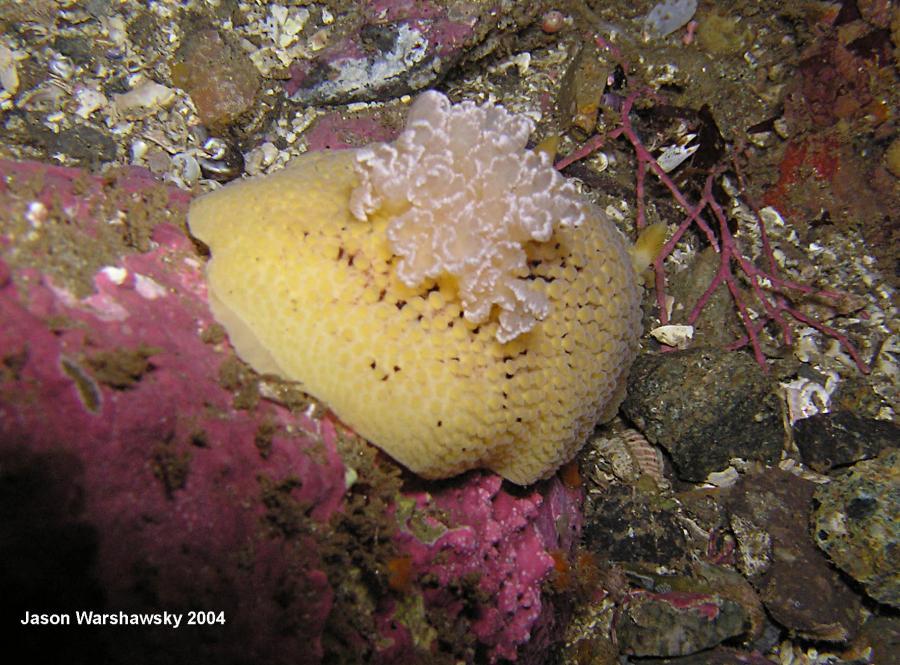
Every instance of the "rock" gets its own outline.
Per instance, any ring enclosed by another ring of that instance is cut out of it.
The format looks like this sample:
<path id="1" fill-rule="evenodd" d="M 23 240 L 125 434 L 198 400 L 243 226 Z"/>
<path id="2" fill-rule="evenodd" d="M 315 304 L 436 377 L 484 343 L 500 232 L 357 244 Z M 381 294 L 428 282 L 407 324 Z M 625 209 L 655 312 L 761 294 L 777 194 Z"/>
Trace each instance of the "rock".
<path id="1" fill-rule="evenodd" d="M 9 517 L 0 525 L 3 560 L 23 562 L 0 573 L 8 608 L 69 612 L 80 610 L 117 613 L 211 611 L 214 623 L 180 629 L 119 626 L 98 631 L 81 628 L 59 643 L 40 632 L 20 632 L 20 642 L 36 659 L 50 662 L 83 649 L 106 662 L 157 662 L 174 659 L 187 648 L 199 662 L 220 662 L 240 650 L 249 659 L 288 662 L 288 651 L 314 663 L 322 654 L 321 634 L 334 600 L 314 534 L 339 507 L 344 491 L 344 470 L 336 449 L 335 426 L 266 404 L 251 414 L 234 409 L 231 394 L 217 380 L 223 352 L 201 342 L 197 331 L 213 323 L 205 301 L 202 274 L 191 243 L 181 230 L 165 222 L 184 211 L 187 196 L 135 174 L 105 183 L 78 170 L 1 162 L 4 181 L 16 186 L 0 190 L 0 248 L 13 277 L 0 290 L 0 470 L 0 488 Z M 93 294 L 77 297 L 62 277 L 50 277 L 51 264 L 67 261 L 64 247 L 31 246 L 37 268 L 21 264 L 6 223 L 33 200 L 60 201 L 32 234 L 49 233 L 56 220 L 77 228 L 85 247 L 103 242 L 109 204 L 120 197 L 154 199 L 143 210 L 155 220 L 150 251 L 126 253 L 95 273 Z M 271 536 L 265 525 L 271 510 L 265 499 L 267 485 L 307 509 L 302 515 L 307 529 L 291 540 Z M 266 421 L 276 424 L 269 457 L 262 460 L 253 439 Z M 129 380 L 107 380 L 117 363 Z"/>
<path id="2" fill-rule="evenodd" d="M 872 598 L 894 607 L 900 607 L 900 452 L 894 449 L 874 459 L 857 463 L 845 474 L 818 488 L 815 494 L 816 507 L 812 517 L 814 539 L 833 562 L 861 584 Z"/>
<path id="3" fill-rule="evenodd" d="M 772 462 L 778 459 L 783 443 L 784 435 L 779 400 L 772 390 L 772 383 L 748 354 L 701 348 L 668 353 L 650 353 L 639 356 L 630 373 L 627 397 L 623 405 L 623 412 L 651 442 L 665 448 L 671 456 L 678 476 L 685 480 L 702 481 L 709 473 L 726 468 L 733 458 Z"/>
<path id="4" fill-rule="evenodd" d="M 613 484 L 591 497 L 585 514 L 584 545 L 604 560 L 631 562 L 650 562 L 669 567 L 690 557 L 678 506 L 658 494 L 643 492 L 634 487 L 622 484 Z"/>
<path id="5" fill-rule="evenodd" d="M 864 459 L 875 457 L 884 449 L 900 441 L 900 428 L 890 422 L 861 417 L 849 411 L 841 411 L 832 413 L 821 413 L 796 421 L 793 426 L 795 442 L 801 453 L 802 460 L 814 470 L 824 473 L 836 467 L 846 466 Z"/>
<path id="6" fill-rule="evenodd" d="M 87 125 L 75 125 L 56 133 L 52 132 L 41 125 L 29 126 L 31 137 L 34 141 L 48 156 L 57 155 L 64 155 L 70 164 L 84 165 L 91 169 L 96 169 L 100 164 L 114 160 L 117 152 L 116 142 L 107 134 Z"/>
<path id="7" fill-rule="evenodd" d="M 863 626 L 860 635 L 855 644 L 861 652 L 871 647 L 871 656 L 869 662 L 881 665 L 900 665 L 900 618 L 893 616 L 884 616 L 872 615 Z"/>
<path id="8" fill-rule="evenodd" d="M 690 566 L 690 575 L 655 574 L 650 567 L 631 567 L 627 573 L 630 578 L 638 581 L 643 589 L 630 592 L 623 606 L 624 621 L 620 622 L 617 631 L 618 638 L 626 653 L 642 656 L 670 657 L 687 655 L 710 648 L 726 640 L 739 637 L 745 641 L 759 637 L 765 625 L 765 612 L 753 588 L 738 572 L 728 568 L 698 562 Z"/>
<path id="9" fill-rule="evenodd" d="M 399 2 L 390 0 L 378 3 L 358 3 L 359 9 L 338 17 L 331 33 L 343 35 L 317 53 L 313 59 L 296 61 L 291 67 L 291 79 L 287 82 L 286 91 L 292 100 L 306 104 L 340 105 L 355 101 L 371 101 L 415 93 L 434 84 L 463 59 L 482 57 L 494 50 L 493 35 L 519 31 L 540 16 L 541 3 L 502 3 L 502 9 L 490 4 L 463 2 L 452 4 Z"/>
<path id="10" fill-rule="evenodd" d="M 500 658 L 516 660 L 519 648 L 528 645 L 519 656 L 519 661 L 543 663 L 554 632 L 560 628 L 554 608 L 541 594 L 541 584 L 554 567 L 554 559 L 549 552 L 568 552 L 574 547 L 581 524 L 579 492 L 567 489 L 556 477 L 528 491 L 512 494 L 503 490 L 500 476 L 483 472 L 466 474 L 463 482 L 451 483 L 431 496 L 423 492 L 406 496 L 416 501 L 414 513 L 427 514 L 428 508 L 439 510 L 458 526 L 430 540 L 406 526 L 397 537 L 401 549 L 409 554 L 417 575 L 421 575 L 426 605 L 444 621 L 456 622 L 474 635 L 493 660 Z M 460 598 L 458 587 L 466 579 L 474 580 L 472 592 L 481 600 L 473 604 L 473 598 Z M 464 613 L 475 612 L 467 621 Z"/>
<path id="11" fill-rule="evenodd" d="M 328 112 L 317 120 L 315 124 L 305 135 L 310 151 L 330 150 L 361 147 L 376 142 L 385 142 L 394 140 L 398 134 L 396 128 L 392 129 L 381 118 L 385 114 L 382 109 L 377 109 L 373 112 L 362 112 L 351 117 L 345 112 Z"/>
<path id="12" fill-rule="evenodd" d="M 179 49 L 171 66 L 173 83 L 186 91 L 196 106 L 198 115 L 207 127 L 218 129 L 231 125 L 252 108 L 260 85 L 258 71 L 248 56 L 221 36 L 214 28 L 194 30 L 187 36 Z"/>
<path id="13" fill-rule="evenodd" d="M 815 488 L 813 483 L 777 469 L 769 469 L 760 474 L 745 477 L 731 489 L 726 500 L 731 526 L 738 543 L 738 567 L 757 590 L 764 605 L 774 620 L 805 638 L 839 642 L 847 641 L 855 634 L 860 618 L 861 601 L 817 548 L 808 532 L 806 517 L 809 513 Z"/>
<path id="14" fill-rule="evenodd" d="M 639 593 L 631 597 L 625 606 L 617 631 L 619 642 L 623 651 L 636 656 L 682 656 L 710 648 L 729 638 L 742 634 L 746 630 L 747 615 L 738 603 L 713 594 L 678 592 L 661 593 Z"/>

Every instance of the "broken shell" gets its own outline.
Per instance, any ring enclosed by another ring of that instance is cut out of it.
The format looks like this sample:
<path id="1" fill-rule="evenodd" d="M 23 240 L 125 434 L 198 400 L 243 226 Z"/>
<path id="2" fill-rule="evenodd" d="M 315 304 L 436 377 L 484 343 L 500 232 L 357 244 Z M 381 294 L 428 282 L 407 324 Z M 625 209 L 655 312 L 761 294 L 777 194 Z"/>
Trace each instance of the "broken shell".
<path id="1" fill-rule="evenodd" d="M 151 80 L 146 80 L 137 85 L 129 92 L 115 96 L 115 104 L 117 109 L 122 112 L 140 108 L 151 109 L 164 107 L 175 99 L 175 91 Z"/>
<path id="2" fill-rule="evenodd" d="M 65 56 L 58 54 L 54 55 L 49 64 L 49 71 L 56 77 L 66 81 L 72 78 L 75 70 L 72 60 Z"/>
<path id="3" fill-rule="evenodd" d="M 689 157 L 695 153 L 700 146 L 700 143 L 692 144 L 689 143 L 696 137 L 696 134 L 688 134 L 684 137 L 684 141 L 665 148 L 661 155 L 657 158 L 657 162 L 664 172 L 668 173 L 675 169 Z"/>
<path id="4" fill-rule="evenodd" d="M 257 175 L 262 172 L 264 168 L 272 164 L 278 156 L 278 150 L 272 142 L 266 142 L 254 149 L 247 155 L 245 167 L 248 174 L 253 175 Z"/>
<path id="5" fill-rule="evenodd" d="M 781 383 L 788 410 L 788 414 L 791 426 L 797 421 L 819 413 L 829 412 L 831 396 L 836 387 L 837 381 L 837 375 L 831 371 L 824 385 L 806 378 L 799 378 L 787 383 Z"/>
<path id="6" fill-rule="evenodd" d="M 650 334 L 658 341 L 663 344 L 681 349 L 687 348 L 692 339 L 694 330 L 693 326 L 672 324 L 660 326 L 650 331 Z"/>
<path id="7" fill-rule="evenodd" d="M 679 29 L 688 23 L 696 11 L 698 4 L 696 0 L 664 0 L 655 5 L 646 16 L 644 20 L 643 36 L 646 40 L 663 38 Z"/>
<path id="8" fill-rule="evenodd" d="M 191 155 L 187 153 L 180 153 L 173 156 L 171 161 L 172 175 L 177 184 L 190 187 L 200 179 L 201 171 L 198 161 Z"/>
<path id="9" fill-rule="evenodd" d="M 7 94 L 11 97 L 18 91 L 19 85 L 19 81 L 14 54 L 9 48 L 0 44 L 0 85 Z"/>
<path id="10" fill-rule="evenodd" d="M 208 139 L 204 142 L 203 147 L 206 157 L 213 160 L 219 160 L 224 159 L 230 150 L 229 144 L 223 139 L 217 137 L 213 137 Z"/>
<path id="11" fill-rule="evenodd" d="M 204 177 L 220 182 L 227 182 L 240 176 L 245 168 L 243 153 L 234 146 L 220 138 L 211 138 L 204 145 L 204 150 L 209 157 L 202 157 L 198 160 Z"/>
<path id="12" fill-rule="evenodd" d="M 149 146 L 143 139 L 137 139 L 132 142 L 130 150 L 132 163 L 140 162 L 148 152 Z"/>
<path id="13" fill-rule="evenodd" d="M 737 469 L 733 466 L 729 466 L 722 470 L 709 473 L 705 481 L 708 484 L 720 488 L 725 488 L 733 486 L 739 479 L 740 475 Z"/>
<path id="14" fill-rule="evenodd" d="M 18 102 L 18 106 L 30 110 L 47 110 L 57 108 L 62 104 L 62 101 L 68 93 L 62 86 L 59 81 L 51 80 L 29 91 L 24 93 Z"/>
<path id="15" fill-rule="evenodd" d="M 77 87 L 74 93 L 74 98 L 79 105 L 75 112 L 81 118 L 86 119 L 95 111 L 103 107 L 107 104 L 107 100 L 103 93 L 94 88 L 86 87 Z"/>

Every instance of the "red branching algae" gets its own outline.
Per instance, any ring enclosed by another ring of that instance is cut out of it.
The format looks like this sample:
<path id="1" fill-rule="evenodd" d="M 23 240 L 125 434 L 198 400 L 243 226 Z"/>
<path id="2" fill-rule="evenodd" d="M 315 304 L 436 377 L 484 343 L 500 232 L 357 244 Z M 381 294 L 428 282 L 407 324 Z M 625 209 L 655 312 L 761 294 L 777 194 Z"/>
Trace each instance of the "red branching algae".
<path id="1" fill-rule="evenodd" d="M 747 191 L 735 149 L 730 168 L 737 176 L 740 187 L 755 215 L 766 266 L 760 268 L 743 252 L 729 224 L 723 206 L 716 198 L 714 187 L 727 168 L 722 163 L 709 167 L 699 199 L 692 202 L 662 167 L 640 137 L 633 124 L 630 114 L 637 101 L 656 94 L 646 90 L 637 90 L 629 94 L 621 104 L 619 125 L 609 131 L 595 135 L 555 165 L 560 170 L 600 149 L 607 142 L 622 137 L 632 146 L 636 159 L 636 226 L 639 231 L 646 226 L 646 180 L 648 171 L 656 176 L 685 214 L 674 233 L 665 244 L 654 261 L 656 298 L 661 326 L 670 323 L 666 297 L 666 279 L 665 262 L 687 231 L 695 225 L 720 257 L 718 270 L 707 288 L 690 311 L 686 320 L 687 325 L 694 324 L 718 287 L 724 284 L 730 293 L 745 331 L 744 335 L 728 346 L 733 350 L 750 345 L 757 363 L 765 369 L 767 365 L 760 341 L 760 334 L 769 323 L 776 323 L 785 343 L 790 347 L 794 336 L 788 319 L 792 318 L 836 340 L 851 357 L 861 372 L 868 373 L 869 368 L 854 345 L 845 334 L 804 313 L 793 304 L 793 298 L 804 297 L 839 304 L 847 297 L 842 293 L 820 289 L 784 278 L 779 274 L 774 253 L 758 206 L 746 195 Z M 763 310 L 755 319 L 739 285 L 745 279 Z M 599 46 L 610 48 L 605 42 L 598 39 Z"/>

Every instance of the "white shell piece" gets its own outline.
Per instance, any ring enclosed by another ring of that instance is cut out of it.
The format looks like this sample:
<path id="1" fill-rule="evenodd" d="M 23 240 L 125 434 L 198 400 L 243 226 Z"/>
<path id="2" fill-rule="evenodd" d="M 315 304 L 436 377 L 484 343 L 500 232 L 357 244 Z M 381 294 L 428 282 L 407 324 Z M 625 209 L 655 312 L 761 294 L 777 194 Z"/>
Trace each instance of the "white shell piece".
<path id="1" fill-rule="evenodd" d="M 171 89 L 150 80 L 145 80 L 126 93 L 114 96 L 116 108 L 120 111 L 125 111 L 142 108 L 160 108 L 164 107 L 173 101 L 176 93 Z"/>
<path id="2" fill-rule="evenodd" d="M 51 73 L 62 80 L 67 81 L 71 79 L 74 73 L 75 69 L 71 59 L 60 54 L 55 54 L 52 58 L 48 67 Z"/>
<path id="3" fill-rule="evenodd" d="M 723 488 L 732 486 L 736 483 L 740 476 L 738 471 L 732 466 L 730 466 L 725 469 L 720 471 L 712 472 L 708 475 L 705 482 L 716 487 Z"/>
<path id="4" fill-rule="evenodd" d="M 658 341 L 663 344 L 681 349 L 687 348 L 693 336 L 694 330 L 693 326 L 685 325 L 672 324 L 660 326 L 650 331 L 650 334 Z"/>
<path id="5" fill-rule="evenodd" d="M 123 284 L 128 275 L 127 269 L 115 266 L 106 266 L 99 271 L 104 274 L 113 284 L 119 285 Z"/>
<path id="6" fill-rule="evenodd" d="M 689 157 L 697 151 L 699 144 L 689 145 L 676 144 L 668 147 L 663 152 L 657 159 L 657 162 L 666 174 L 672 171 Z M 686 138 L 691 141 L 695 135 L 688 134 Z"/>
<path id="7" fill-rule="evenodd" d="M 27 221 L 31 224 L 32 228 L 38 229 L 48 217 L 48 211 L 44 203 L 36 200 L 29 203 L 25 217 Z"/>
<path id="8" fill-rule="evenodd" d="M 149 146 L 143 139 L 137 139 L 131 143 L 131 158 L 133 163 L 140 162 L 148 152 Z"/>
<path id="9" fill-rule="evenodd" d="M 201 175 L 201 170 L 198 162 L 191 154 L 185 153 L 180 153 L 173 156 L 171 162 L 171 166 L 174 172 L 174 176 L 175 180 L 185 185 L 190 186 L 197 182 Z"/>
<path id="10" fill-rule="evenodd" d="M 766 206 L 759 211 L 760 217 L 767 227 L 774 227 L 772 226 L 784 227 L 785 223 L 783 218 L 779 212 L 772 206 Z"/>
<path id="11" fill-rule="evenodd" d="M 95 111 L 104 107 L 107 103 L 107 99 L 103 93 L 96 89 L 88 87 L 79 87 L 74 91 L 74 96 L 78 106 L 75 112 L 80 118 L 87 119 Z"/>
<path id="12" fill-rule="evenodd" d="M 665 37 L 688 23 L 693 16 L 697 8 L 697 0 L 664 0 L 655 5 L 648 14 L 644 21 L 644 31 L 647 36 L 653 38 Z"/>
<path id="13" fill-rule="evenodd" d="M 11 97 L 18 91 L 19 85 L 19 81 L 14 54 L 11 50 L 0 43 L 0 85 L 7 94 Z"/>
<path id="14" fill-rule="evenodd" d="M 167 292 L 165 288 L 150 277 L 140 274 L 135 274 L 135 289 L 139 295 L 149 300 L 153 300 L 165 296 Z"/>
<path id="15" fill-rule="evenodd" d="M 797 420 L 804 419 L 821 412 L 829 412 L 831 393 L 825 386 L 806 378 L 799 378 L 789 382 L 780 384 L 784 392 L 790 423 L 794 424 Z"/>

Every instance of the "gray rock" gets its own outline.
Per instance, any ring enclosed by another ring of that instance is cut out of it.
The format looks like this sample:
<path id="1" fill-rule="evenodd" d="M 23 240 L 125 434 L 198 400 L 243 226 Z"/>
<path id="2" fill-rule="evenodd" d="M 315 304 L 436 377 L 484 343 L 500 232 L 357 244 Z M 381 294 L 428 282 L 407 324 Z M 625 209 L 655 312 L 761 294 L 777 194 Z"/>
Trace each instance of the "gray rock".
<path id="1" fill-rule="evenodd" d="M 816 542 L 828 555 L 834 563 L 863 585 L 869 595 L 880 602 L 900 608 L 900 453 L 895 449 L 875 459 L 858 463 L 848 473 L 816 490 L 815 499 L 818 505 L 813 514 L 813 529 Z"/>
<path id="2" fill-rule="evenodd" d="M 714 594 L 669 592 L 641 594 L 630 599 L 624 610 L 617 632 L 619 643 L 623 651 L 638 656 L 682 656 L 710 648 L 729 638 L 742 634 L 747 629 L 748 617 L 741 604 Z"/>
<path id="3" fill-rule="evenodd" d="M 857 630 L 860 619 L 861 601 L 816 546 L 808 532 L 808 521 L 815 485 L 811 482 L 777 469 L 769 469 L 762 473 L 745 477 L 730 490 L 726 503 L 738 547 L 738 567 L 757 590 L 762 601 L 772 618 L 798 635 L 808 639 L 841 642 L 851 639 Z"/>
<path id="4" fill-rule="evenodd" d="M 849 465 L 859 461 L 877 456 L 884 449 L 896 444 L 900 439 L 900 428 L 890 422 L 861 417 L 849 411 L 842 411 L 833 413 L 821 413 L 798 421 L 793 425 L 795 443 L 800 451 L 804 462 L 817 472 L 824 473 L 834 468 Z"/>
<path id="5" fill-rule="evenodd" d="M 676 352 L 644 354 L 637 359 L 629 376 L 628 395 L 623 405 L 623 412 L 651 442 L 665 448 L 670 455 L 680 478 L 700 482 L 711 472 L 726 468 L 733 457 L 774 463 L 779 457 L 785 436 L 779 399 L 773 391 L 771 381 L 748 354 L 703 348 Z"/>

